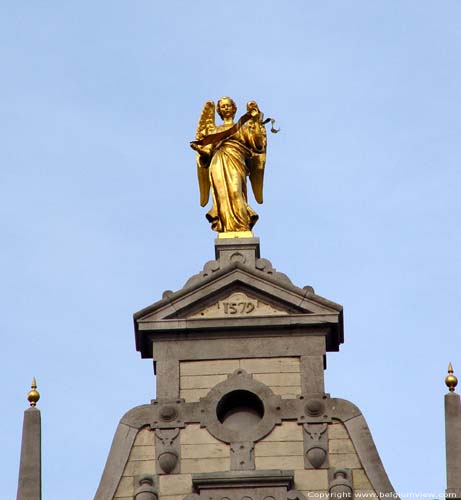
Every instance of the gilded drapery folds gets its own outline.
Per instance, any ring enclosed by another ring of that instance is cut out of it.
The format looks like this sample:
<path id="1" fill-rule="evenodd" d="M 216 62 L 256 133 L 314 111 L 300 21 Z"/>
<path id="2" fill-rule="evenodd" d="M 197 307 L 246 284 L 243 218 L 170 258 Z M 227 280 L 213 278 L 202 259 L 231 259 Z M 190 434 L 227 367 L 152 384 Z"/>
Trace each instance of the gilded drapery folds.
<path id="1" fill-rule="evenodd" d="M 200 192 L 200 202 L 202 207 L 208 203 L 210 190 L 212 194 L 212 206 L 206 216 L 213 230 L 219 233 L 242 232 L 250 231 L 258 219 L 258 214 L 248 205 L 247 186 L 246 181 L 249 176 L 255 198 L 258 203 L 263 203 L 263 182 L 267 142 L 266 137 L 265 122 L 256 102 L 250 101 L 247 105 L 247 112 L 234 124 L 234 119 L 237 109 L 233 100 L 225 96 L 218 101 L 216 111 L 223 121 L 223 125 L 215 126 L 215 105 L 212 100 L 205 103 L 197 128 L 196 139 L 190 145 L 197 153 L 197 170 Z"/>

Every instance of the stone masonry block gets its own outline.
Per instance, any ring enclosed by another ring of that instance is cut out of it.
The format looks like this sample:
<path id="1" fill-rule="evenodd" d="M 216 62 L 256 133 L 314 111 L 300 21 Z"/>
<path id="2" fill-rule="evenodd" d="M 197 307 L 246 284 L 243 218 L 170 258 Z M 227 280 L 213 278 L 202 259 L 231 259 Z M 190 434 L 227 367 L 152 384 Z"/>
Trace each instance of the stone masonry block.
<path id="1" fill-rule="evenodd" d="M 295 441 L 286 441 L 284 442 L 257 442 L 255 445 L 255 457 L 261 456 L 260 457 L 266 456 L 273 457 L 280 456 L 303 455 L 303 443 Z"/>
<path id="2" fill-rule="evenodd" d="M 258 443 L 266 442 L 277 441 L 296 441 L 303 442 L 303 431 L 302 427 L 295 422 L 283 422 L 283 424 L 274 428 L 273 431 L 262 440 Z"/>
<path id="3" fill-rule="evenodd" d="M 293 393 L 281 394 L 281 398 L 284 399 L 292 399 L 296 398 L 299 394 L 299 392 L 295 392 L 297 393 Z M 276 393 L 276 391 L 273 392 Z"/>
<path id="4" fill-rule="evenodd" d="M 155 474 L 155 460 L 132 460 L 127 462 L 122 476 L 138 476 L 144 474 L 151 474 L 151 475 Z"/>
<path id="5" fill-rule="evenodd" d="M 159 475 L 159 494 L 162 498 L 167 495 L 169 496 L 176 495 L 185 495 L 189 494 L 192 490 L 192 478 L 191 474 L 173 474 L 169 475 Z"/>
<path id="6" fill-rule="evenodd" d="M 153 446 L 133 446 L 129 456 L 129 461 L 144 460 L 153 460 L 155 457 L 155 450 Z"/>
<path id="7" fill-rule="evenodd" d="M 209 391 L 209 389 L 183 389 L 181 390 L 180 391 L 180 397 L 185 399 L 186 402 L 198 402 L 201 397 L 205 397 L 206 395 Z"/>
<path id="8" fill-rule="evenodd" d="M 213 387 L 219 383 L 227 379 L 227 375 L 223 374 L 217 374 L 219 375 L 214 375 L 180 376 L 180 389 L 209 389 Z"/>
<path id="9" fill-rule="evenodd" d="M 365 472 L 361 469 L 357 469 L 352 471 L 353 479 L 353 485 L 354 489 L 361 490 L 373 490 L 373 488 L 367 477 Z"/>
<path id="10" fill-rule="evenodd" d="M 181 455 L 183 459 L 196 458 L 200 459 L 205 458 L 224 458 L 229 456 L 229 446 L 222 443 L 218 444 L 207 444 L 181 445 Z"/>
<path id="11" fill-rule="evenodd" d="M 300 373 L 266 373 L 264 374 L 255 374 L 253 378 L 271 387 L 279 387 L 296 386 L 298 392 L 300 392 L 301 382 Z"/>
<path id="12" fill-rule="evenodd" d="M 205 429 L 201 428 L 199 424 L 188 424 L 181 432 L 181 442 L 183 445 L 202 444 L 223 444 L 215 438 Z"/>
<path id="13" fill-rule="evenodd" d="M 255 464 L 257 470 L 266 469 L 282 469 L 295 470 L 304 469 L 304 460 L 302 455 L 298 456 L 290 456 L 268 457 L 255 457 Z"/>
<path id="14" fill-rule="evenodd" d="M 163 399 L 169 400 L 178 398 L 180 381 L 179 364 L 175 359 L 165 357 L 160 359 L 156 360 L 156 398 L 160 400 Z"/>
<path id="15" fill-rule="evenodd" d="M 285 387 L 271 387 L 272 391 L 276 394 L 282 396 L 282 399 L 287 399 L 294 398 L 301 393 L 301 391 L 300 386 L 287 386 Z"/>
<path id="16" fill-rule="evenodd" d="M 348 453 L 346 454 L 330 454 L 330 466 L 336 468 L 343 468 L 358 469 L 362 468 L 359 460 L 357 454 Z"/>
<path id="17" fill-rule="evenodd" d="M 294 476 L 294 485 L 295 489 L 307 491 L 328 490 L 328 470 L 296 470 Z"/>
<path id="18" fill-rule="evenodd" d="M 239 368 L 239 359 L 231 359 L 229 360 L 218 360 L 196 361 L 184 361 L 180 362 L 180 376 L 193 375 L 207 375 L 228 374 L 232 373 Z"/>
<path id="19" fill-rule="evenodd" d="M 154 431 L 147 428 L 145 428 L 140 430 L 136 436 L 133 446 L 154 446 L 155 444 L 155 433 Z"/>
<path id="20" fill-rule="evenodd" d="M 208 458 L 206 459 L 185 459 L 181 460 L 181 471 L 184 473 L 217 472 L 226 471 L 230 470 L 230 458 Z"/>
<path id="21" fill-rule="evenodd" d="M 351 453 L 355 453 L 355 450 L 351 440 L 349 439 L 329 439 L 329 450 L 330 454 Z"/>
<path id="22" fill-rule="evenodd" d="M 348 432 L 343 424 L 337 423 L 339 424 L 335 424 L 329 425 L 328 434 L 330 439 L 345 439 L 349 438 Z"/>
<path id="23" fill-rule="evenodd" d="M 254 374 L 259 373 L 280 373 L 289 372 L 300 373 L 300 359 L 296 357 L 281 357 L 277 358 L 260 358 L 240 359 L 240 367 L 250 373 Z"/>
<path id="24" fill-rule="evenodd" d="M 122 477 L 117 488 L 116 495 L 114 496 L 119 497 L 126 497 L 133 498 L 134 490 L 134 477 L 129 476 L 127 477 Z"/>

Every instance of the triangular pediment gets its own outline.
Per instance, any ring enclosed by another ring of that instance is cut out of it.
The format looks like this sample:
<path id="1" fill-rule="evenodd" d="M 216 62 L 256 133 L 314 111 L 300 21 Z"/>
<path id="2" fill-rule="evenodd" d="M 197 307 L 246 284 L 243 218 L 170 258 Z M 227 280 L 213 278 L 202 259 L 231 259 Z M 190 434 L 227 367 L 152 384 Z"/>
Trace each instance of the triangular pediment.
<path id="1" fill-rule="evenodd" d="M 281 335 L 287 332 L 327 335 L 327 350 L 337 350 L 343 340 L 342 325 L 342 306 L 317 295 L 311 286 L 297 288 L 286 275 L 277 271 L 267 259 L 259 258 L 259 244 L 257 238 L 243 241 L 225 241 L 216 243 L 216 260 L 207 262 L 202 271 L 190 278 L 178 292 L 165 292 L 161 300 L 134 314 L 137 350 L 145 357 L 152 357 L 152 343 L 158 340 L 181 338 L 191 335 L 206 337 L 220 335 L 263 335 L 276 331 Z"/>
<path id="2" fill-rule="evenodd" d="M 135 314 L 135 319 L 138 324 L 143 324 L 161 321 L 184 319 L 191 321 L 221 318 L 227 319 L 297 315 L 338 315 L 341 310 L 341 306 L 316 295 L 311 287 L 301 288 L 296 287 L 285 279 L 278 279 L 268 274 L 247 268 L 237 263 L 223 270 L 213 274 L 206 279 L 194 285 L 185 287 L 177 292 L 168 294 L 162 300 Z"/>

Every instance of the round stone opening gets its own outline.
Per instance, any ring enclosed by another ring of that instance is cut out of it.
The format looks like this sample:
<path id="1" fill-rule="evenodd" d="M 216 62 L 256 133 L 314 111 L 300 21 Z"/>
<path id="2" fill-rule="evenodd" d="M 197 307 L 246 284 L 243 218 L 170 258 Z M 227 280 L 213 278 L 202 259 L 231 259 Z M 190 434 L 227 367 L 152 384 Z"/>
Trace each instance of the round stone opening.
<path id="1" fill-rule="evenodd" d="M 253 427 L 264 417 L 264 405 L 260 398 L 251 392 L 244 390 L 236 390 L 226 394 L 218 403 L 216 412 L 218 420 L 226 427 L 232 430 L 239 430 L 243 428 Z"/>

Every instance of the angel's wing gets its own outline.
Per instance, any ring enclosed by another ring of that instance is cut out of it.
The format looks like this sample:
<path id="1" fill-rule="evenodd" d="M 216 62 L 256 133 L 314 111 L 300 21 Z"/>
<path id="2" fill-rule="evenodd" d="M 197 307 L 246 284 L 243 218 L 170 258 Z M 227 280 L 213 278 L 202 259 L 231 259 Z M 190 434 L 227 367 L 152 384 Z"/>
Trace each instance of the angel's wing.
<path id="1" fill-rule="evenodd" d="M 205 104 L 201 113 L 196 132 L 196 141 L 201 139 L 210 133 L 212 133 L 215 126 L 215 103 L 212 101 L 207 101 Z"/>
<path id="2" fill-rule="evenodd" d="M 264 171 L 266 159 L 266 152 L 259 154 L 255 154 L 246 162 L 250 172 L 250 176 L 249 174 L 251 184 L 255 199 L 259 204 L 263 204 L 263 189 Z"/>
<path id="3" fill-rule="evenodd" d="M 205 206 L 208 202 L 209 198 L 210 186 L 209 174 L 208 170 L 209 160 L 206 156 L 202 155 L 198 152 L 196 156 L 197 172 L 200 194 L 200 205 Z M 196 136 L 196 140 L 200 140 L 207 135 L 214 132 L 215 128 L 215 105 L 213 101 L 207 101 L 204 106 L 197 126 Z"/>

